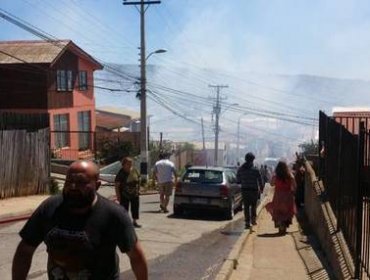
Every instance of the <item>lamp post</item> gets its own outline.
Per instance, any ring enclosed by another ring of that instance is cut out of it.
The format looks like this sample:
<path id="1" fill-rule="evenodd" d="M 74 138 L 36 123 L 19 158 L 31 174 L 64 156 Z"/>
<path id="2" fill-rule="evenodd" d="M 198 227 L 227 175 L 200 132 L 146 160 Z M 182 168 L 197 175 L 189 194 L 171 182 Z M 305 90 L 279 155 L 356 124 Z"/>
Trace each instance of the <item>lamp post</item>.
<path id="1" fill-rule="evenodd" d="M 240 157 L 240 121 L 242 117 L 248 114 L 248 112 L 247 112 L 243 113 L 243 114 L 239 116 L 237 124 L 237 154 L 238 158 L 237 161 L 239 161 Z"/>
<path id="2" fill-rule="evenodd" d="M 147 180 L 148 170 L 148 142 L 147 119 L 147 115 L 146 92 L 146 62 L 151 55 L 167 52 L 163 49 L 159 49 L 152 52 L 147 56 L 145 56 L 145 46 L 141 48 L 141 77 L 140 82 L 141 80 L 140 97 L 140 134 L 141 139 L 140 143 L 141 151 L 141 155 L 140 172 L 143 179 Z"/>

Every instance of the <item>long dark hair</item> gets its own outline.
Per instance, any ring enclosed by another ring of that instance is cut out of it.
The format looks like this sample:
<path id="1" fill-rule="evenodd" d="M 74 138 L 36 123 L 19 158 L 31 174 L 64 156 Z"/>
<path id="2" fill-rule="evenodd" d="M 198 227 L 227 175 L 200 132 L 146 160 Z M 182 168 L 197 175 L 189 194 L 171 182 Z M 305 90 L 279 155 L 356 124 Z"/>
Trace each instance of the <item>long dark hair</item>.
<path id="1" fill-rule="evenodd" d="M 277 178 L 281 180 L 285 181 L 289 179 L 290 179 L 290 174 L 288 166 L 284 161 L 279 161 L 275 169 L 275 173 Z"/>

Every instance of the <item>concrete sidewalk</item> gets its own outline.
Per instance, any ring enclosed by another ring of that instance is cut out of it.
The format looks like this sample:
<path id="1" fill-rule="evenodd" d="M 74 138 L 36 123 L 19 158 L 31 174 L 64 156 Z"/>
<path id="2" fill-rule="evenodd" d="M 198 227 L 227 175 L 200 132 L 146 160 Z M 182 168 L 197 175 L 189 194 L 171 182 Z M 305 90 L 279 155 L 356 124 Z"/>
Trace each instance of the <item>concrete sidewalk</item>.
<path id="1" fill-rule="evenodd" d="M 4 199 L 0 200 L 0 224 L 20 220 L 27 219 L 37 207 L 43 201 L 49 197 L 49 195 L 33 195 L 31 196 L 19 197 Z"/>
<path id="2" fill-rule="evenodd" d="M 262 197 L 261 202 L 257 208 L 257 225 L 253 226 L 251 230 L 245 230 L 241 235 L 228 256 L 225 260 L 215 280 L 252 280 L 256 279 L 260 280 L 289 279 L 295 280 L 306 279 L 318 279 L 322 280 L 331 279 L 335 279 L 329 265 L 322 252 L 318 240 L 313 234 L 308 222 L 305 217 L 303 208 L 297 215 L 299 222 L 295 216 L 288 230 L 286 235 L 279 235 L 271 216 L 265 208 L 265 205 L 272 200 L 274 192 L 274 187 L 267 186 Z"/>
<path id="3" fill-rule="evenodd" d="M 233 271 L 229 279 L 233 280 L 248 279 L 267 279 L 271 280 L 276 279 L 293 279 L 297 280 L 304 279 L 310 279 L 306 267 L 297 250 L 292 234 L 298 232 L 299 228 L 295 218 L 293 223 L 288 229 L 288 233 L 283 236 L 278 234 L 273 222 L 268 212 L 264 209 L 261 213 L 258 219 L 258 225 L 252 228 L 247 240 L 244 245 L 239 256 L 237 269 Z"/>

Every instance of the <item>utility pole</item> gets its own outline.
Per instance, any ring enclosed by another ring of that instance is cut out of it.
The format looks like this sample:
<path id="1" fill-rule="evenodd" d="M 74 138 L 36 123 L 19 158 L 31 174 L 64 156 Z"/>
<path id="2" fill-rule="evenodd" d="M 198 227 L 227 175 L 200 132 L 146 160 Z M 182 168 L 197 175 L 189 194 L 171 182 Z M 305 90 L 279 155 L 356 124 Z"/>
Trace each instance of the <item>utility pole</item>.
<path id="1" fill-rule="evenodd" d="M 203 118 L 201 118 L 202 135 L 203 149 L 203 155 L 205 158 L 205 165 L 208 166 L 208 159 L 207 152 L 205 144 L 205 140 L 204 127 Z"/>
<path id="2" fill-rule="evenodd" d="M 159 149 L 160 153 L 164 152 L 162 151 L 163 145 L 162 140 L 163 142 L 163 134 L 164 133 L 160 132 L 160 136 Z"/>
<path id="3" fill-rule="evenodd" d="M 140 140 L 141 155 L 140 172 L 143 178 L 147 180 L 148 170 L 148 144 L 147 137 L 148 139 L 147 130 L 147 121 L 146 86 L 146 57 L 145 34 L 145 13 L 150 4 L 160 4 L 162 1 L 143 1 L 145 0 L 137 1 L 130 1 L 124 0 L 123 5 L 140 5 L 140 62 L 140 74 L 141 72 L 140 80 L 141 84 L 140 93 L 140 134 L 141 142 Z M 147 5 L 147 7 L 144 6 Z"/>
<path id="4" fill-rule="evenodd" d="M 214 165 L 217 166 L 218 164 L 218 148 L 219 128 L 219 119 L 221 112 L 220 92 L 221 89 L 224 88 L 228 88 L 228 85 L 209 85 L 210 88 L 215 88 L 216 90 L 216 103 L 214 107 L 213 108 L 213 112 L 215 115 L 215 146 L 214 161 Z"/>
<path id="5" fill-rule="evenodd" d="M 240 118 L 238 119 L 237 128 L 237 162 L 239 162 L 240 156 Z"/>
<path id="6" fill-rule="evenodd" d="M 202 132 L 202 138 L 203 146 L 203 150 L 205 150 L 205 142 L 204 127 L 203 118 L 201 118 L 201 122 Z"/>

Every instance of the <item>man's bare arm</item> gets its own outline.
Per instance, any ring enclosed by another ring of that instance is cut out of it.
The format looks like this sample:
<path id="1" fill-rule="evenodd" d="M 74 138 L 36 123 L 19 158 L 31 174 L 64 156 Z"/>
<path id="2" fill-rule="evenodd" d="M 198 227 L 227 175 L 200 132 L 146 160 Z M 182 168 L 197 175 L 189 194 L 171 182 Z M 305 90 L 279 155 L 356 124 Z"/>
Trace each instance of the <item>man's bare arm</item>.
<path id="1" fill-rule="evenodd" d="M 29 245 L 25 242 L 22 240 L 19 244 L 17 248 L 13 259 L 12 270 L 12 279 L 15 280 L 24 280 L 26 279 L 31 266 L 32 260 L 33 255 L 36 249 L 36 247 Z"/>
<path id="2" fill-rule="evenodd" d="M 142 248 L 139 242 L 140 241 L 137 241 L 134 247 L 127 254 L 129 257 L 132 269 L 135 275 L 137 280 L 147 280 L 148 278 L 148 271 L 147 262 Z"/>

